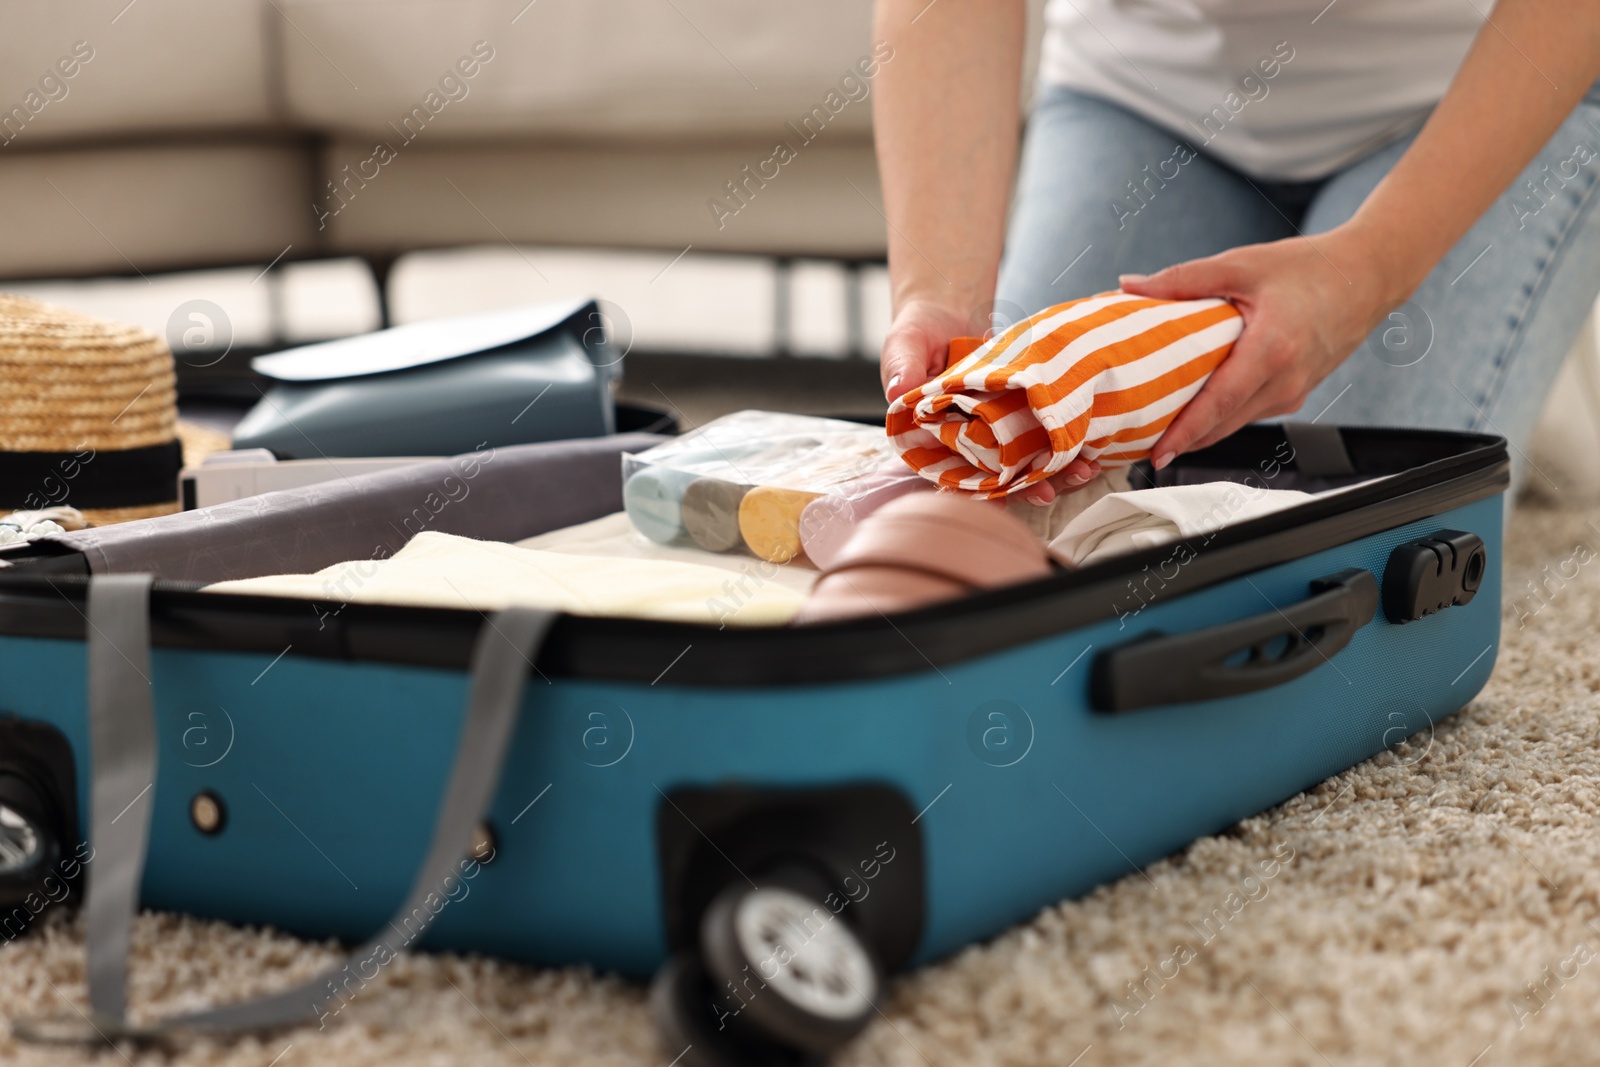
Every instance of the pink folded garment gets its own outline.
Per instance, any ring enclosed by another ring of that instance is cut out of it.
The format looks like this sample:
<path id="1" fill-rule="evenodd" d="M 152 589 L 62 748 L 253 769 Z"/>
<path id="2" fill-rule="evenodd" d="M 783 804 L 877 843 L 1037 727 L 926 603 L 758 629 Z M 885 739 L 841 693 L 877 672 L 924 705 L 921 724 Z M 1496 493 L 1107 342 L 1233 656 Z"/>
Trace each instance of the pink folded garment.
<path id="1" fill-rule="evenodd" d="M 1001 508 L 949 493 L 919 493 L 893 500 L 853 527 L 852 535 L 824 572 L 795 622 L 800 625 L 903 611 L 976 592 L 1045 577 L 1053 572 L 1043 545 L 1025 524 Z"/>

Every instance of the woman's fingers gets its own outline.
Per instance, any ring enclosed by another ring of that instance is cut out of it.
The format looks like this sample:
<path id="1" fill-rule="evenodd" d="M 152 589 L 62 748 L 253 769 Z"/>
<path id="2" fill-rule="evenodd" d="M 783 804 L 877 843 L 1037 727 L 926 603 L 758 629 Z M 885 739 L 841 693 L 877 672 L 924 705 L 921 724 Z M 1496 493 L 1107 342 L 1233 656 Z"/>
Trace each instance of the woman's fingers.
<path id="1" fill-rule="evenodd" d="M 1298 409 L 1310 391 L 1310 382 L 1289 387 L 1268 381 L 1236 411 L 1190 445 L 1188 452 L 1206 448 L 1230 435 L 1247 424 L 1287 414 Z"/>
<path id="2" fill-rule="evenodd" d="M 1064 492 L 1079 488 L 1095 478 L 1102 471 L 1099 462 L 1085 460 L 1080 457 L 1073 460 L 1051 480 Z"/>
<path id="3" fill-rule="evenodd" d="M 1153 466 L 1158 470 L 1163 469 L 1178 455 L 1194 449 L 1199 441 L 1238 413 L 1244 412 L 1263 384 L 1260 372 L 1247 360 L 1239 358 L 1237 352 L 1225 359 L 1198 393 L 1168 426 L 1151 450 Z"/>
<path id="4" fill-rule="evenodd" d="M 1180 412 L 1151 449 L 1152 463 L 1159 471 L 1178 455 L 1204 446 L 1253 420 L 1274 412 L 1269 410 L 1291 392 L 1286 383 L 1299 380 L 1291 345 L 1274 327 L 1271 318 L 1248 322 L 1229 355 L 1223 360 L 1194 398 Z"/>
<path id="5" fill-rule="evenodd" d="M 1018 494 L 1022 499 L 1041 506 L 1048 505 L 1058 496 L 1072 492 L 1091 481 L 1101 473 L 1101 467 L 1098 462 L 1075 458 L 1061 471 L 1050 478 L 1031 485 Z"/>
<path id="6" fill-rule="evenodd" d="M 1033 484 L 1017 494 L 1025 502 L 1039 506 L 1046 506 L 1053 502 L 1057 494 L 1052 484 L 1047 480 Z"/>
<path id="7" fill-rule="evenodd" d="M 1183 451 L 1192 452 L 1204 449 L 1230 435 L 1247 424 L 1269 416 L 1274 405 L 1266 398 L 1268 390 L 1263 388 L 1246 401 L 1238 410 L 1215 425 L 1206 433 L 1189 444 Z"/>
<path id="8" fill-rule="evenodd" d="M 1218 439 L 1252 419 L 1260 406 L 1257 399 L 1268 390 L 1272 370 L 1283 361 L 1273 359 L 1274 340 L 1247 312 L 1245 326 L 1233 349 L 1158 439 L 1151 453 L 1154 468 L 1163 469 L 1178 455 L 1202 446 L 1203 441 Z M 1251 287 L 1247 271 L 1226 254 L 1180 263 L 1149 276 L 1123 276 L 1120 280 L 1125 292 L 1162 299 L 1236 298 Z"/>
<path id="9" fill-rule="evenodd" d="M 920 330 L 902 329 L 890 333 L 885 342 L 881 358 L 881 375 L 886 399 L 892 402 L 908 391 L 927 382 L 934 375 L 932 355 L 927 337 Z"/>
<path id="10" fill-rule="evenodd" d="M 1124 274 L 1118 278 L 1122 290 L 1130 294 L 1162 299 L 1197 299 L 1209 297 L 1226 297 L 1237 292 L 1241 279 L 1237 268 L 1224 256 L 1214 256 L 1178 264 L 1149 275 Z"/>
<path id="11" fill-rule="evenodd" d="M 1177 455 L 1206 448 L 1248 424 L 1296 410 L 1309 390 L 1310 381 L 1292 369 L 1273 370 L 1271 361 L 1251 352 L 1239 353 L 1226 360 L 1168 428 L 1152 449 L 1152 463 L 1158 469 L 1165 467 Z"/>
<path id="12" fill-rule="evenodd" d="M 880 358 L 880 372 L 886 398 L 893 401 L 908 391 L 925 383 L 945 369 L 951 339 L 962 334 L 965 323 L 964 317 L 951 308 L 922 301 L 908 303 L 897 312 L 887 336 Z"/>

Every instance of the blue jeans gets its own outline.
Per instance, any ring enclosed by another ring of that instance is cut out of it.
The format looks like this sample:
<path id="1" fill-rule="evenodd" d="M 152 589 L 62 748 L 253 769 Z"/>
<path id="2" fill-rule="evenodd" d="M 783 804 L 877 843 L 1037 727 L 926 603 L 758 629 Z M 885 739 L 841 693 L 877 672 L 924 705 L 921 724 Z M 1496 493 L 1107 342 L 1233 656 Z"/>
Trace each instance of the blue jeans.
<path id="1" fill-rule="evenodd" d="M 1600 177 L 1600 89 L 1597 83 L 1523 173 L 1433 270 L 1415 294 L 1317 387 L 1295 417 L 1351 425 L 1416 426 L 1498 433 L 1510 440 L 1516 480 L 1523 476 L 1524 450 L 1561 362 L 1600 293 L 1600 214 L 1594 210 Z M 997 291 L 997 315 L 1028 313 L 1074 298 L 1116 288 L 1119 273 L 1145 273 L 1241 245 L 1327 231 L 1348 219 L 1415 138 L 1407 135 L 1318 182 L 1271 183 L 1252 179 L 1201 151 L 1185 161 L 1176 148 L 1199 146 L 1111 103 L 1062 88 L 1042 89 L 1027 130 L 1009 233 Z"/>

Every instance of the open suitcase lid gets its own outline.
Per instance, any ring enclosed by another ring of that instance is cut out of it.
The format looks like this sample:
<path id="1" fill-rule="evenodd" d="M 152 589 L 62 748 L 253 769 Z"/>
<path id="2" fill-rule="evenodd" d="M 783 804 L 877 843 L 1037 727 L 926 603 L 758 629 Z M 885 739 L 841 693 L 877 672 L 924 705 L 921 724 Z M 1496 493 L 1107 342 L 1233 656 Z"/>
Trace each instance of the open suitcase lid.
<path id="1" fill-rule="evenodd" d="M 256 497 L 226 505 L 118 526 L 50 536 L 0 574 L 0 634 L 82 639 L 88 573 L 155 571 L 152 635 L 157 646 L 279 653 L 463 669 L 483 619 L 478 611 L 360 604 L 327 604 L 295 599 L 198 592 L 200 585 L 228 577 L 316 570 L 333 562 L 371 557 L 374 538 L 395 550 L 409 537 L 393 520 L 417 514 L 418 487 L 471 479 L 473 509 L 443 501 L 427 528 L 488 540 L 515 540 L 622 510 L 618 455 L 647 448 L 661 438 L 634 434 L 520 446 Z M 1223 527 L 1208 538 L 1182 540 L 1035 581 L 899 614 L 808 627 L 738 628 L 620 618 L 561 616 L 538 660 L 543 674 L 651 683 L 664 665 L 681 657 L 663 685 L 815 685 L 818 662 L 830 665 L 825 681 L 845 681 L 917 672 L 995 652 L 1116 616 L 1130 577 L 1158 566 L 1183 544 L 1192 556 L 1162 588 L 1161 598 L 1173 597 L 1503 493 L 1510 481 L 1506 442 L 1497 436 L 1413 429 L 1345 428 L 1318 445 L 1339 444 L 1353 474 L 1326 475 L 1298 456 L 1283 426 L 1255 424 L 1204 450 L 1184 456 L 1156 477 L 1163 483 L 1259 478 L 1290 489 L 1353 487 L 1253 520 Z M 280 551 L 290 545 L 303 553 L 310 542 L 319 554 L 286 566 Z"/>

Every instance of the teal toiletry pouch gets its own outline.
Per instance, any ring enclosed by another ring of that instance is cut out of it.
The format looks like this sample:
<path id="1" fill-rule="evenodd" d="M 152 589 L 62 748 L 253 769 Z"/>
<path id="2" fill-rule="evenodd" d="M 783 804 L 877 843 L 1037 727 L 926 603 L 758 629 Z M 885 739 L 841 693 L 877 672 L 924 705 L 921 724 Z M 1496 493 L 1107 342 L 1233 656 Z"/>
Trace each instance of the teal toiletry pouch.
<path id="1" fill-rule="evenodd" d="M 494 312 L 420 322 L 258 357 L 251 366 L 275 383 L 234 430 L 234 448 L 266 448 L 282 459 L 402 455 L 450 455 L 515 444 L 604 435 L 616 431 L 611 386 L 620 372 L 621 355 L 608 342 L 596 302 L 585 300 L 527 306 Z"/>

